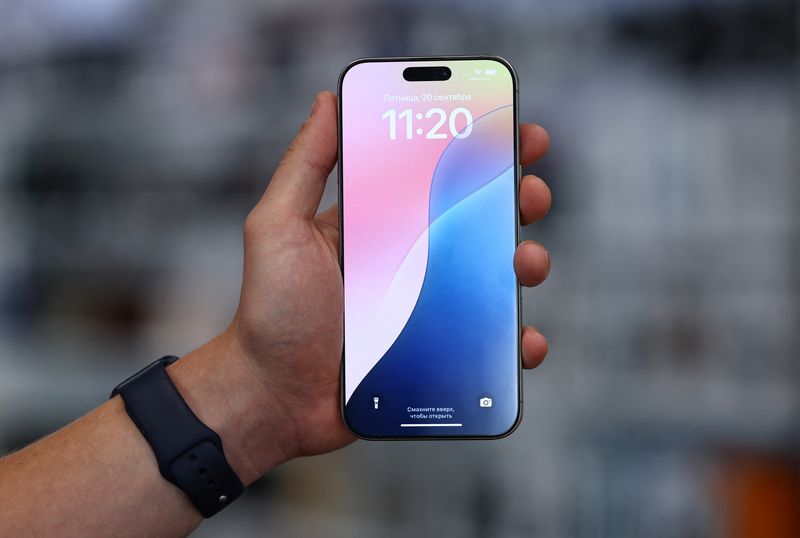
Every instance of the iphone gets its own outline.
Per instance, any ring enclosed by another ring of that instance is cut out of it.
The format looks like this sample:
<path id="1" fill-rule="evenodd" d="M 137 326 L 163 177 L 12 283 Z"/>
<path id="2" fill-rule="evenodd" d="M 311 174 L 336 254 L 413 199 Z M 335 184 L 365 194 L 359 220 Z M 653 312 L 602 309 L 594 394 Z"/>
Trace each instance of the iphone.
<path id="1" fill-rule="evenodd" d="M 468 57 L 380 58 L 357 60 L 346 67 L 339 78 L 339 164 L 340 250 L 344 287 L 344 345 L 342 367 L 342 413 L 348 428 L 359 437 L 373 439 L 456 439 L 497 438 L 509 434 L 519 422 L 521 413 L 520 358 L 520 289 L 512 266 L 518 239 L 518 141 L 517 78 L 510 64 L 497 56 Z"/>

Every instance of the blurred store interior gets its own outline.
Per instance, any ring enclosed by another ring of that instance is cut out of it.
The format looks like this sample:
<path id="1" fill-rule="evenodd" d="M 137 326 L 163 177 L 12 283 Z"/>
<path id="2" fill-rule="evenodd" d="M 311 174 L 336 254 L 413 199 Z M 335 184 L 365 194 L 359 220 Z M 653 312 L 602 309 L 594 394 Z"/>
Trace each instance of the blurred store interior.
<path id="1" fill-rule="evenodd" d="M 552 150 L 529 170 L 548 181 L 555 196 L 551 215 L 523 233 L 547 246 L 553 258 L 552 276 L 540 287 L 524 291 L 524 319 L 550 337 L 551 353 L 542 367 L 525 375 L 525 419 L 517 433 L 499 442 L 357 443 L 337 453 L 290 462 L 266 476 L 241 501 L 200 528 L 196 536 L 564 537 L 800 537 L 800 141 L 800 4 L 793 0 L 418 1 L 312 1 L 0 0 L 0 453 L 29 442 L 101 404 L 118 381 L 163 353 L 186 353 L 224 329 L 236 306 L 241 276 L 241 226 L 319 90 L 335 90 L 338 73 L 352 59 L 365 56 L 488 53 L 506 57 L 520 74 L 521 119 L 540 123 L 551 132 Z M 332 175 L 324 206 L 336 200 Z"/>

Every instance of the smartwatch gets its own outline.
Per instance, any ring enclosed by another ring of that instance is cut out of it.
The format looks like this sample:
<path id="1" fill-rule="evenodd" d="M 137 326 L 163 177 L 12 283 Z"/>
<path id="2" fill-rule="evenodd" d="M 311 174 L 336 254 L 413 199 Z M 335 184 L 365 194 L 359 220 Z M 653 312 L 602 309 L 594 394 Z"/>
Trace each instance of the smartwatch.
<path id="1" fill-rule="evenodd" d="M 112 391 L 110 399 L 119 394 L 123 399 L 126 411 L 153 450 L 162 476 L 183 491 L 202 515 L 207 518 L 212 516 L 241 496 L 246 489 L 226 459 L 220 436 L 197 418 L 180 394 L 168 374 L 165 367 L 179 359 L 174 356 L 165 356 L 150 364 L 121 383 Z"/>

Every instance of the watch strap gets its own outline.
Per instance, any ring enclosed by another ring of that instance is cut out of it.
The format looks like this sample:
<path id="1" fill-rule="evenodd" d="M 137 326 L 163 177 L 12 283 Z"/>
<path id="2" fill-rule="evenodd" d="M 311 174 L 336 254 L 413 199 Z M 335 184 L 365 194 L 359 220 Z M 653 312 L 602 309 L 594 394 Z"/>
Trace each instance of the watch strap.
<path id="1" fill-rule="evenodd" d="M 211 517 L 243 494 L 246 489 L 224 456 L 221 438 L 195 415 L 178 391 L 166 370 L 166 366 L 178 359 L 173 356 L 167 356 L 156 361 L 135 374 L 115 388 L 110 397 L 121 395 L 127 412 L 154 452 L 161 475 L 184 492 L 204 517 Z"/>

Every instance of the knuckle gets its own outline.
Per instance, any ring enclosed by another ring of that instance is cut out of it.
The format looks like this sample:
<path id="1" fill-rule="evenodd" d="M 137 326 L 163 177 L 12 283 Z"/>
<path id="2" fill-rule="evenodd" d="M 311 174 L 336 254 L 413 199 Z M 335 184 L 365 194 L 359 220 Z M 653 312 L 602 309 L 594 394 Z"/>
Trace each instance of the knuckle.
<path id="1" fill-rule="evenodd" d="M 254 240 L 257 236 L 261 227 L 260 217 L 257 207 L 250 211 L 245 219 L 243 227 L 243 232 L 245 243 Z"/>

